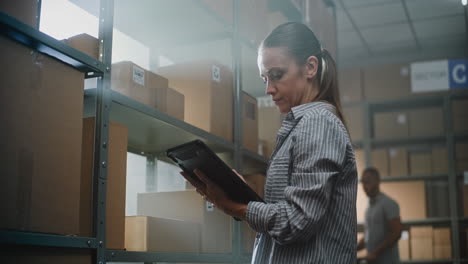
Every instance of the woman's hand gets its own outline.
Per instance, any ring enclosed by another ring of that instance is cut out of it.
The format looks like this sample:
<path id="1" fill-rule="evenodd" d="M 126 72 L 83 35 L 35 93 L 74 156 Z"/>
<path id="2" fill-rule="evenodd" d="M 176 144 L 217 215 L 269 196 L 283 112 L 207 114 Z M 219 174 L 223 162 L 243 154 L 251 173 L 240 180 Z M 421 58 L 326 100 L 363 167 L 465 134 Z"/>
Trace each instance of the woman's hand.
<path id="1" fill-rule="evenodd" d="M 230 199 L 228 197 L 224 191 L 215 183 L 210 180 L 201 170 L 195 169 L 194 172 L 202 182 L 202 183 L 197 182 L 193 180 L 184 172 L 180 172 L 182 176 L 186 179 L 195 187 L 197 192 L 202 195 L 205 200 L 210 202 L 223 211 L 227 214 L 245 221 L 247 205 L 234 202 Z M 236 171 L 236 174 L 243 178 Z"/>

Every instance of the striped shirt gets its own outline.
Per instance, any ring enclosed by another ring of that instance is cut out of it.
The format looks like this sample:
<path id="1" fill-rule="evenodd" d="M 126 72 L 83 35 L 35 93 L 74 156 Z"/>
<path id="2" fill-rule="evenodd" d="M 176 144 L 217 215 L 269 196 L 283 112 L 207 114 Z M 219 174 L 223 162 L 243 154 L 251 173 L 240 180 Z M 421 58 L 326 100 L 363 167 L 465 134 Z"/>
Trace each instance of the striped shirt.
<path id="1" fill-rule="evenodd" d="M 356 212 L 357 175 L 354 154 L 349 136 L 343 124 L 335 114 L 336 110 L 332 105 L 322 102 L 314 102 L 294 107 L 287 115 L 278 133 L 277 142 L 268 167 L 264 196 L 266 203 L 250 202 L 247 208 L 247 221 L 251 228 L 258 233 L 254 248 L 252 263 L 278 263 L 282 264 L 305 263 L 328 263 L 333 264 L 356 263 L 356 245 L 357 239 Z"/>

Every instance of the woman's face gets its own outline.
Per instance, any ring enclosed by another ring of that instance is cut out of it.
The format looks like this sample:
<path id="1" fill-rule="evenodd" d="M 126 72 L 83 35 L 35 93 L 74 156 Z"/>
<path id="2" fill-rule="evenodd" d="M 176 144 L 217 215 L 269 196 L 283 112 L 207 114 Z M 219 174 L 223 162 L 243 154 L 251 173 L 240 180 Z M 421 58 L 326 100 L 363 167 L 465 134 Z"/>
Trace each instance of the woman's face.
<path id="1" fill-rule="evenodd" d="M 284 48 L 278 47 L 273 48 L 262 48 L 259 50 L 258 61 L 257 61 L 261 77 L 266 85 L 266 94 L 270 95 L 275 103 L 278 107 L 281 113 L 288 113 L 293 107 L 310 102 L 314 99 L 318 91 L 317 85 L 313 85 L 313 80 L 316 73 L 317 60 L 316 57 L 310 56 L 305 66 L 301 67 L 297 65 L 296 61 L 288 55 Z"/>

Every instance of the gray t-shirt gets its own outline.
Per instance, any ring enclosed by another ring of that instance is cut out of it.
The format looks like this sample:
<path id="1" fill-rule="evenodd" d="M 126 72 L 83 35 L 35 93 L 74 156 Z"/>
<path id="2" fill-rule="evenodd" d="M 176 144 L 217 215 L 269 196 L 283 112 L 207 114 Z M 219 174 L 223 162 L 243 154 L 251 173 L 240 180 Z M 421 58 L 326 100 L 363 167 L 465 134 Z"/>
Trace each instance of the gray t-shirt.
<path id="1" fill-rule="evenodd" d="M 389 221 L 400 216 L 399 205 L 392 199 L 383 193 L 379 193 L 377 196 L 369 200 L 368 206 L 366 210 L 365 219 L 365 243 L 368 252 L 372 252 L 377 247 L 384 241 L 386 236 L 390 230 Z M 395 243 L 395 245 L 383 252 L 375 262 L 371 264 L 400 264 L 398 247 L 398 243 Z"/>

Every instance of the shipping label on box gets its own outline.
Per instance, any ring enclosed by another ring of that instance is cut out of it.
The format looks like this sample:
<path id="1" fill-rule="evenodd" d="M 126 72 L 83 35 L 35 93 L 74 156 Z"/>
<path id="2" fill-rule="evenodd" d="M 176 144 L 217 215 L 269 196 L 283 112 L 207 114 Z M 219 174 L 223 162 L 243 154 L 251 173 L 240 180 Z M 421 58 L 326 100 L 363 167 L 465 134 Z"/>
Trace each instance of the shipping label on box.
<path id="1" fill-rule="evenodd" d="M 144 86 L 145 84 L 145 70 L 135 65 L 133 65 L 133 71 L 132 78 L 134 82 L 140 85 Z"/>

